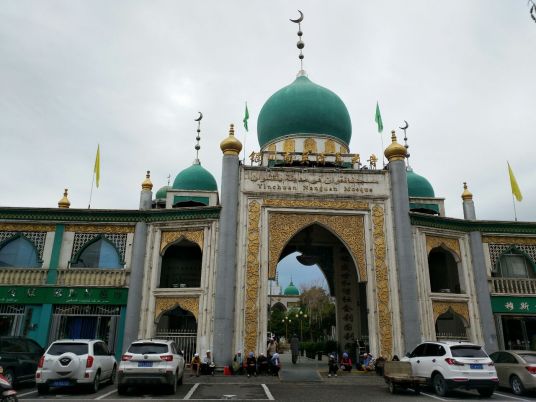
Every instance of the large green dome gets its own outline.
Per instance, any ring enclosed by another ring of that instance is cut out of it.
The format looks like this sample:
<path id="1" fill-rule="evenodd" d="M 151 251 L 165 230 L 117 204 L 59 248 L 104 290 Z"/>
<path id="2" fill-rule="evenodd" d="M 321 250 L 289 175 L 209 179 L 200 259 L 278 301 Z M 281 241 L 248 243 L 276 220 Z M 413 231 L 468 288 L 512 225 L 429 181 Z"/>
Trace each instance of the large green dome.
<path id="1" fill-rule="evenodd" d="M 211 173 L 202 167 L 200 163 L 196 162 L 193 165 L 179 173 L 176 177 L 173 184 L 173 190 L 199 191 L 217 191 L 217 184 L 215 179 Z"/>
<path id="2" fill-rule="evenodd" d="M 320 134 L 332 136 L 338 139 L 348 146 L 351 138 L 351 121 L 347 108 L 340 98 L 332 91 L 313 83 L 308 77 L 301 75 L 293 83 L 279 90 L 268 99 L 260 111 L 257 124 L 258 140 L 261 148 L 278 138 L 292 134 Z"/>
<path id="3" fill-rule="evenodd" d="M 285 296 L 299 296 L 300 294 L 299 290 L 294 285 L 292 281 L 291 281 L 288 287 L 285 288 L 284 293 Z"/>
<path id="4" fill-rule="evenodd" d="M 434 189 L 430 183 L 427 179 L 413 172 L 412 168 L 407 168 L 407 178 L 408 192 L 410 197 L 435 197 Z"/>

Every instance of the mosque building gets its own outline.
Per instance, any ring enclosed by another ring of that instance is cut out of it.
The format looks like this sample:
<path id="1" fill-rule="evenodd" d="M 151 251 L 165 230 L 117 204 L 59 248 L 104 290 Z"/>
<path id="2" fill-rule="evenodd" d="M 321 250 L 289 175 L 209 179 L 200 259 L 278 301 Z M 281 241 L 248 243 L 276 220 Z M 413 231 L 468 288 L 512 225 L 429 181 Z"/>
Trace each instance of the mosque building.
<path id="1" fill-rule="evenodd" d="M 447 218 L 443 198 L 437 197 L 429 180 L 413 171 L 407 162 L 407 148 L 398 141 L 395 131 L 385 151 L 387 166 L 378 166 L 378 157 L 361 155 L 348 148 L 352 133 L 351 117 L 340 96 L 312 81 L 302 68 L 295 79 L 267 99 L 258 116 L 257 132 L 260 149 L 251 155 L 251 164 L 242 164 L 238 158 L 242 148 L 232 124 L 220 144 L 222 163 L 221 172 L 207 172 L 199 158 L 176 175 L 174 182 L 154 192 L 149 172 L 141 185 L 139 210 L 99 210 L 70 207 L 67 190 L 56 208 L 0 207 L 0 335 L 30 336 L 44 346 L 58 338 L 102 338 L 119 355 L 135 338 L 173 338 L 187 354 L 212 349 L 217 364 L 228 364 L 235 350 L 265 351 L 270 284 L 276 278 L 278 261 L 295 252 L 303 265 L 318 265 L 324 274 L 336 306 L 336 338 L 343 350 L 364 339 L 372 354 L 388 356 L 404 354 L 423 340 L 465 340 L 484 345 L 488 353 L 500 349 L 536 349 L 536 222 L 478 221 L 473 196 L 465 184 L 461 196 L 465 219 Z M 299 293 L 290 288 L 288 296 L 299 301 Z M 213 174 L 222 176 L 220 189 Z"/>

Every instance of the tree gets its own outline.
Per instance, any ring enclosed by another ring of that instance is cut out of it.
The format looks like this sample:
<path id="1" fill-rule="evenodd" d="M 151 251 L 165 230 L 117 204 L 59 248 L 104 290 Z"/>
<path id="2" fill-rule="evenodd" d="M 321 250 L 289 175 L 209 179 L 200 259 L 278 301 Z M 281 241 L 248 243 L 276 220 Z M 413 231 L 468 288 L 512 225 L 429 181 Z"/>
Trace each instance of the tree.
<path id="1" fill-rule="evenodd" d="M 331 327 L 335 325 L 336 321 L 335 305 L 326 290 L 320 286 L 314 285 L 310 288 L 302 287 L 301 300 L 302 307 L 307 313 L 310 318 L 309 325 L 309 331 L 311 340 L 318 340 L 326 335 L 330 333 Z"/>

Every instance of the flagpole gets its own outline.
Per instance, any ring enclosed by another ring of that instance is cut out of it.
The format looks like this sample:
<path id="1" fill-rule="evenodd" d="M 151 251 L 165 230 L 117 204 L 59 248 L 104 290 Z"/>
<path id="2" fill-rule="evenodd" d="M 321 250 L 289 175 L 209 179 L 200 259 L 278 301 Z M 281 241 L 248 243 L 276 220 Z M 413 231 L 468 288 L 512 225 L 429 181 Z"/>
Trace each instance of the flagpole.
<path id="1" fill-rule="evenodd" d="M 91 187 L 89 201 L 88 205 L 88 209 L 90 209 L 92 197 L 92 193 L 94 184 L 95 176 L 95 172 L 94 170 L 92 177 Z"/>
<path id="2" fill-rule="evenodd" d="M 244 133 L 244 144 L 243 148 L 244 152 L 243 159 L 243 164 L 245 165 L 246 149 L 247 132 L 246 130 Z"/>
<path id="3" fill-rule="evenodd" d="M 516 222 L 518 221 L 517 216 L 516 206 L 515 203 L 514 195 L 512 192 L 512 198 L 514 213 L 514 217 Z"/>
<path id="4" fill-rule="evenodd" d="M 380 152 L 382 156 L 383 167 L 387 166 L 386 165 L 385 160 L 384 149 L 385 151 L 383 140 L 383 132 L 380 133 L 381 141 L 381 152 Z"/>

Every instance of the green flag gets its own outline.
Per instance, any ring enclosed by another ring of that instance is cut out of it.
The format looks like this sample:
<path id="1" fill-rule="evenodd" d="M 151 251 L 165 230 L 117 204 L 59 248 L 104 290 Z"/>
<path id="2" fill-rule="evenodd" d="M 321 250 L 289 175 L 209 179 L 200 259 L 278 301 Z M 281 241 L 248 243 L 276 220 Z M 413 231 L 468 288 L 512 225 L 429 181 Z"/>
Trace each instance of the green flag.
<path id="1" fill-rule="evenodd" d="M 245 115 L 243 121 L 245 130 L 248 132 L 248 124 L 249 114 L 247 105 L 247 101 L 246 103 L 245 110 Z"/>
<path id="2" fill-rule="evenodd" d="M 383 124 L 381 116 L 378 101 L 377 103 L 375 117 L 375 121 L 377 124 L 378 128 L 378 132 L 381 133 L 383 132 Z"/>

